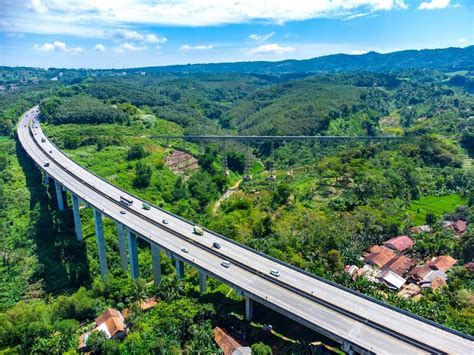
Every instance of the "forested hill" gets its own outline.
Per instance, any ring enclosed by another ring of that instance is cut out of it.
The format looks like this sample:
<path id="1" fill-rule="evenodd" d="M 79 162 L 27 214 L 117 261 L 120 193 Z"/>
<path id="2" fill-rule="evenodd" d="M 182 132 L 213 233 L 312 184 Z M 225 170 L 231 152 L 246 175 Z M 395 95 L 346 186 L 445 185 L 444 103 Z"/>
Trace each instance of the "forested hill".
<path id="1" fill-rule="evenodd" d="M 406 50 L 384 54 L 373 52 L 361 55 L 336 54 L 304 60 L 287 60 L 276 62 L 255 61 L 249 62 L 195 64 L 139 68 L 137 70 L 152 72 L 172 72 L 195 73 L 202 72 L 225 73 L 283 74 L 288 73 L 323 72 L 338 72 L 361 71 L 384 72 L 405 69 L 434 69 L 443 71 L 474 70 L 474 45 L 464 48 L 456 48 L 417 50 Z M 129 70 L 136 71 L 137 68 Z"/>

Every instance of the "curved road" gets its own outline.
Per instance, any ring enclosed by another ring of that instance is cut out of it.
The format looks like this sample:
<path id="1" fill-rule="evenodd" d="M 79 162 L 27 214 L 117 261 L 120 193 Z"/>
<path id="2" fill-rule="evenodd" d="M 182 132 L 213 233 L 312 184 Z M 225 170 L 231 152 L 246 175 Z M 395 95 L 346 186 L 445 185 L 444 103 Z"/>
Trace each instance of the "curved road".
<path id="1" fill-rule="evenodd" d="M 192 233 L 193 224 L 154 206 L 148 211 L 141 209 L 141 199 L 128 194 L 135 202 L 123 216 L 120 212 L 124 207 L 119 201 L 121 195 L 127 195 L 123 191 L 81 167 L 60 151 L 45 136 L 37 120 L 37 106 L 22 115 L 18 128 L 18 137 L 27 154 L 50 176 L 67 189 L 99 210 L 104 215 L 126 226 L 140 237 L 172 253 L 185 262 L 238 289 L 251 298 L 341 343 L 346 342 L 357 351 L 367 353 L 394 354 L 435 353 L 474 354 L 473 338 L 397 310 L 302 272 L 229 240 L 206 229 L 204 236 L 198 236 Z M 269 275 L 269 269 L 278 269 L 282 275 L 277 278 Z M 223 260 L 231 260 L 231 267 L 227 269 L 220 265 Z M 216 241 L 222 246 L 218 252 L 210 246 Z M 165 218 L 169 220 L 167 227 L 159 223 Z M 189 249 L 188 254 L 181 251 L 182 247 Z M 46 161 L 50 162 L 48 167 L 42 166 Z"/>

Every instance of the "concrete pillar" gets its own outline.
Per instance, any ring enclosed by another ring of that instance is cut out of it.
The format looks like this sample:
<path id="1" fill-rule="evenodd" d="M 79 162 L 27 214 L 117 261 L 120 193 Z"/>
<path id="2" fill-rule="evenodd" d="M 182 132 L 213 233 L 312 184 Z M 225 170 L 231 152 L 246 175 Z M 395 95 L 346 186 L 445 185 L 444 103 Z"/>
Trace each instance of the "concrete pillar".
<path id="1" fill-rule="evenodd" d="M 155 287 L 159 285 L 161 281 L 161 265 L 160 248 L 159 246 L 152 244 L 151 245 L 152 262 L 153 270 L 153 275 Z"/>
<path id="2" fill-rule="evenodd" d="M 47 185 L 49 184 L 49 176 L 47 172 L 44 172 L 43 181 L 44 184 Z"/>
<path id="3" fill-rule="evenodd" d="M 184 262 L 178 259 L 175 260 L 175 265 L 178 278 L 181 279 L 184 277 Z"/>
<path id="4" fill-rule="evenodd" d="M 348 341 L 343 341 L 342 346 L 342 350 L 348 355 L 354 355 L 355 352 L 354 351 L 352 347 L 351 343 L 347 342 Z"/>
<path id="5" fill-rule="evenodd" d="M 129 251 L 130 267 L 130 271 L 132 279 L 136 280 L 139 276 L 138 259 L 137 240 L 137 236 L 132 232 L 128 230 L 127 229 L 128 241 Z"/>
<path id="6" fill-rule="evenodd" d="M 201 294 L 203 294 L 206 292 L 207 284 L 207 275 L 204 271 L 200 270 L 199 271 L 199 289 Z"/>
<path id="7" fill-rule="evenodd" d="M 253 300 L 247 296 L 245 296 L 245 318 L 248 322 L 249 321 L 253 318 Z"/>
<path id="8" fill-rule="evenodd" d="M 128 272 L 127 248 L 126 240 L 125 236 L 125 232 L 123 224 L 119 223 L 117 223 L 118 234 L 119 250 L 121 261 L 121 267 L 123 272 Z"/>
<path id="9" fill-rule="evenodd" d="M 107 277 L 108 269 L 106 255 L 106 247 L 104 235 L 103 230 L 102 216 L 101 212 L 94 208 L 93 213 L 95 225 L 96 237 L 98 249 L 99 262 L 102 279 L 104 279 Z"/>
<path id="10" fill-rule="evenodd" d="M 61 185 L 55 179 L 55 186 L 57 198 L 57 201 L 59 210 L 63 211 L 64 209 L 64 207 L 63 198 Z"/>
<path id="11" fill-rule="evenodd" d="M 73 206 L 73 211 L 75 226 L 76 236 L 78 241 L 82 241 L 83 240 L 82 231 L 82 227 L 81 223 L 79 207 L 80 205 L 80 201 L 77 196 L 73 193 L 71 193 L 72 204 Z"/>

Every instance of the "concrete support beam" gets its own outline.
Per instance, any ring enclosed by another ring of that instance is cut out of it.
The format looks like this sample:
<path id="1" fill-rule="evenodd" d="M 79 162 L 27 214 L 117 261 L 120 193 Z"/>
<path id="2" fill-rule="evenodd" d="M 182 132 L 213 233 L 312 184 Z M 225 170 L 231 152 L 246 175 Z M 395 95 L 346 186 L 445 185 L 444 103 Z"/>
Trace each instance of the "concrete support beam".
<path id="1" fill-rule="evenodd" d="M 249 321 L 253 318 L 253 300 L 247 296 L 245 296 L 245 318 L 248 322 Z"/>
<path id="2" fill-rule="evenodd" d="M 82 229 L 79 207 L 80 205 L 80 201 L 76 194 L 71 193 L 71 197 L 72 201 L 73 211 L 75 226 L 76 236 L 78 241 L 82 241 L 83 240 Z"/>
<path id="3" fill-rule="evenodd" d="M 125 236 L 125 232 L 123 224 L 119 223 L 117 223 L 119 251 L 120 255 L 121 263 L 121 267 L 122 271 L 126 273 L 128 270 L 127 247 L 127 245 Z"/>
<path id="4" fill-rule="evenodd" d="M 175 262 L 175 264 L 177 275 L 178 278 L 181 279 L 184 277 L 184 262 L 178 259 L 176 259 Z"/>
<path id="5" fill-rule="evenodd" d="M 153 273 L 154 283 L 157 287 L 160 284 L 161 280 L 161 262 L 160 249 L 157 245 L 151 244 L 152 263 L 153 269 Z"/>
<path id="6" fill-rule="evenodd" d="M 64 209 L 64 204 L 63 199 L 62 190 L 61 186 L 58 181 L 55 180 L 55 186 L 57 198 L 57 201 L 59 210 L 63 211 Z"/>
<path id="7" fill-rule="evenodd" d="M 130 267 L 130 271 L 132 279 L 136 280 L 139 276 L 138 259 L 137 238 L 137 236 L 132 232 L 128 230 L 127 229 L 128 241 L 129 251 Z"/>
<path id="8" fill-rule="evenodd" d="M 99 262 L 102 279 L 106 279 L 107 277 L 108 269 L 106 255 L 106 247 L 104 235 L 103 230 L 102 216 L 101 212 L 94 208 L 93 213 L 95 225 L 96 237 L 98 249 Z"/>
<path id="9" fill-rule="evenodd" d="M 207 284 L 207 275 L 204 271 L 200 270 L 199 271 L 199 289 L 201 294 L 203 294 L 206 292 Z"/>

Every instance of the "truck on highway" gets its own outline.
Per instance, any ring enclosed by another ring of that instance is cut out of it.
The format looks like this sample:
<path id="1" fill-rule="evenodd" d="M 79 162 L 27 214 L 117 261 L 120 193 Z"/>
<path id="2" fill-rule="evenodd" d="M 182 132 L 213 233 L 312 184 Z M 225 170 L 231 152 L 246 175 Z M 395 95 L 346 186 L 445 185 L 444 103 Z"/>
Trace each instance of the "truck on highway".
<path id="1" fill-rule="evenodd" d="M 121 197 L 120 195 L 120 202 L 125 205 L 127 206 L 131 206 L 133 204 L 133 200 L 127 197 L 122 195 Z"/>

